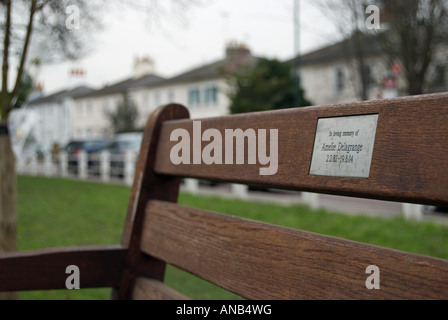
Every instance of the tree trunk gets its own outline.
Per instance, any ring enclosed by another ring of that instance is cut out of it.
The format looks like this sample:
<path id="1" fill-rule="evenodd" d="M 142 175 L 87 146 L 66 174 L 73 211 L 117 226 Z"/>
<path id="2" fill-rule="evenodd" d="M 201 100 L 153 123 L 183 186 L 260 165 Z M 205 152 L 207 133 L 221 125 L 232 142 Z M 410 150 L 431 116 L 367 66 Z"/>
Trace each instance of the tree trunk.
<path id="1" fill-rule="evenodd" d="M 0 123 L 0 252 L 6 252 L 17 251 L 17 216 L 16 211 L 17 187 L 15 169 L 15 158 L 13 153 L 7 125 L 4 123 Z M 0 293 L 0 300 L 7 300 L 18 299 L 18 293 L 12 292 Z"/>
<path id="2" fill-rule="evenodd" d="M 409 95 L 419 95 L 423 93 L 423 76 L 418 76 L 413 74 L 407 76 L 408 86 L 407 90 Z"/>

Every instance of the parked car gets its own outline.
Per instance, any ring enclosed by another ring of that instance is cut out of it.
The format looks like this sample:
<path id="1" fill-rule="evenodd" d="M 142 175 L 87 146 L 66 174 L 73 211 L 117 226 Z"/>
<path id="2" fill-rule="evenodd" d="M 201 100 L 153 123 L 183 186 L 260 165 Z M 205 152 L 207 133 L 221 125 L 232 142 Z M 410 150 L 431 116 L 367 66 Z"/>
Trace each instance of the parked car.
<path id="1" fill-rule="evenodd" d="M 105 138 L 97 138 L 95 139 L 85 139 L 73 140 L 68 143 L 65 148 L 69 158 L 68 164 L 69 170 L 76 173 L 78 168 L 78 160 L 77 156 L 79 155 L 81 151 L 85 151 L 87 153 L 88 161 L 88 169 L 91 169 L 97 173 L 99 166 L 99 153 L 110 145 L 110 140 Z"/>
<path id="2" fill-rule="evenodd" d="M 424 206 L 423 211 L 425 214 L 440 213 L 444 214 L 448 214 L 448 207 L 446 206 Z"/>
<path id="3" fill-rule="evenodd" d="M 117 175 L 123 175 L 125 157 L 126 153 L 131 152 L 138 156 L 140 149 L 143 136 L 143 133 L 138 132 L 136 133 L 127 133 L 117 134 L 110 144 L 106 149 L 106 150 L 110 152 L 111 158 L 111 170 L 112 174 Z"/>

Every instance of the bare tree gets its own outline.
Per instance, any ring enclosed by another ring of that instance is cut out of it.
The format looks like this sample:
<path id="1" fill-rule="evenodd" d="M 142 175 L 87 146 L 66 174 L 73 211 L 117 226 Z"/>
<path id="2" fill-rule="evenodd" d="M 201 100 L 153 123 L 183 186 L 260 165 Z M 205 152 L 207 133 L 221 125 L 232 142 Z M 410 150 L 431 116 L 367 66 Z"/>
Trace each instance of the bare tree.
<path id="1" fill-rule="evenodd" d="M 367 93 L 368 74 L 364 67 L 366 58 L 362 43 L 362 39 L 368 34 L 375 35 L 375 39 L 370 40 L 378 42 L 381 54 L 386 65 L 390 66 L 397 61 L 403 66 L 404 76 L 407 82 L 406 93 L 410 95 L 423 94 L 430 64 L 434 61 L 435 55 L 446 40 L 448 35 L 448 2 L 444 0 L 371 0 L 367 1 L 361 0 L 320 0 L 316 2 L 324 14 L 330 17 L 346 39 L 351 38 L 355 61 L 359 81 L 359 98 L 364 99 Z M 367 18 L 366 9 L 368 5 L 376 5 L 381 12 L 381 28 L 377 30 L 367 30 L 365 23 Z"/>
<path id="2" fill-rule="evenodd" d="M 70 3 L 78 9 L 87 12 L 83 17 L 86 26 L 93 26 L 95 21 L 87 1 L 78 0 L 74 1 L 53 1 L 39 0 L 23 1 L 1 0 L 0 5 L 0 22 L 2 29 L 2 62 L 0 104 L 0 174 L 2 178 L 0 182 L 0 251 L 17 251 L 17 219 L 16 206 L 17 190 L 15 170 L 15 161 L 8 130 L 8 117 L 13 109 L 19 107 L 24 100 L 24 88 L 30 84 L 26 71 L 29 51 L 32 45 L 32 36 L 34 31 L 41 35 L 45 35 L 48 52 L 54 52 L 61 56 L 72 59 L 77 57 L 81 54 L 82 42 L 82 34 L 74 29 L 70 29 L 66 24 L 67 14 L 66 9 Z M 14 293 L 2 293 L 0 299 L 15 299 L 18 295 Z M 15 69 L 11 69 L 11 65 L 15 66 Z"/>
<path id="3" fill-rule="evenodd" d="M 403 67 L 403 71 L 407 82 L 407 93 L 411 95 L 423 94 L 426 83 L 429 67 L 434 60 L 436 54 L 443 44 L 447 45 L 448 31 L 448 2 L 445 0 L 397 0 L 391 1 L 381 0 L 377 0 L 376 3 L 388 17 L 388 27 L 387 31 L 380 34 L 385 54 L 390 61 L 399 61 Z"/>
<path id="4" fill-rule="evenodd" d="M 368 98 L 370 80 L 370 74 L 367 70 L 367 57 L 365 47 L 365 32 L 366 28 L 365 23 L 366 17 L 365 13 L 368 1 L 362 0 L 316 0 L 315 4 L 329 19 L 333 21 L 340 34 L 343 39 L 346 63 L 352 75 L 351 79 L 359 100 L 367 100 Z"/>
<path id="5" fill-rule="evenodd" d="M 0 247 L 0 251 L 17 251 L 17 224 L 16 201 L 17 193 L 16 186 L 15 161 L 11 146 L 8 130 L 8 118 L 13 108 L 21 106 L 17 102 L 24 85 L 24 78 L 29 59 L 30 47 L 34 46 L 42 53 L 40 61 L 47 62 L 62 59 L 77 59 L 90 49 L 87 43 L 91 36 L 98 33 L 101 23 L 99 16 L 105 11 L 106 7 L 119 4 L 119 1 L 60 0 L 56 1 L 44 0 L 0 0 L 0 27 L 2 47 L 2 57 L 0 103 Z M 193 0 L 171 1 L 153 0 L 149 2 L 135 0 L 123 2 L 127 5 L 137 7 L 145 4 L 146 9 L 151 11 L 150 17 L 157 17 L 163 14 L 171 14 L 174 10 L 180 17 L 188 6 L 201 3 L 205 1 Z M 0 298 L 17 298 L 17 294 L 0 294 Z"/>

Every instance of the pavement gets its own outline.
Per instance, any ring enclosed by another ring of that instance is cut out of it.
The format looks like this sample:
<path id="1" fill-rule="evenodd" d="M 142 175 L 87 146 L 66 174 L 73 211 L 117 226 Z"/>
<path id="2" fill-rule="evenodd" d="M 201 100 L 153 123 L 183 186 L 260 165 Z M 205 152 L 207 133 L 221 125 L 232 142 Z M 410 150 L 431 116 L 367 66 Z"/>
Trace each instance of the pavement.
<path id="1" fill-rule="evenodd" d="M 318 194 L 318 206 L 316 207 L 325 209 L 331 212 L 336 212 L 351 215 L 361 215 L 373 217 L 381 217 L 386 219 L 398 217 L 402 215 L 402 203 L 369 199 Z M 247 192 L 245 199 L 252 201 L 267 202 L 277 203 L 283 205 L 300 204 L 304 204 L 303 194 L 300 192 L 280 190 L 273 189 L 268 192 L 264 191 L 255 191 L 251 190 Z M 196 194 L 207 195 L 218 195 L 222 197 L 233 198 L 237 198 L 231 191 L 230 185 L 225 184 L 211 187 L 200 185 Z M 448 213 L 442 213 L 434 211 L 430 211 L 423 214 L 420 221 L 430 221 L 446 225 L 448 226 Z"/>

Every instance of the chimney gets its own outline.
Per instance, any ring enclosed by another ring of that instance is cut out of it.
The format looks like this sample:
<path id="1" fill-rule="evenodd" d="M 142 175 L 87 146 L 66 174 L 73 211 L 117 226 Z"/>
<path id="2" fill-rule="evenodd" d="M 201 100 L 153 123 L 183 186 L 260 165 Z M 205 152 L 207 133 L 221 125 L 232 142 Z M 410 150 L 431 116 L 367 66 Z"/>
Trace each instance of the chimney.
<path id="1" fill-rule="evenodd" d="M 232 41 L 227 45 L 226 50 L 226 59 L 230 62 L 237 62 L 243 60 L 244 60 L 251 55 L 251 53 L 248 47 L 243 43 L 239 43 L 235 41 Z"/>
<path id="2" fill-rule="evenodd" d="M 143 58 L 136 57 L 134 63 L 134 78 L 138 78 L 147 75 L 153 74 L 155 73 L 155 69 L 154 62 L 153 60 L 146 56 L 142 57 Z"/>
<path id="3" fill-rule="evenodd" d="M 244 43 L 240 43 L 233 41 L 228 44 L 226 48 L 226 61 L 225 72 L 231 73 L 243 65 L 248 65 L 252 64 L 255 60 L 251 53 L 249 49 Z"/>
<path id="4" fill-rule="evenodd" d="M 69 81 L 67 87 L 68 90 L 73 89 L 80 86 L 85 85 L 86 80 L 85 79 L 86 71 L 81 68 L 73 68 L 69 70 Z"/>

